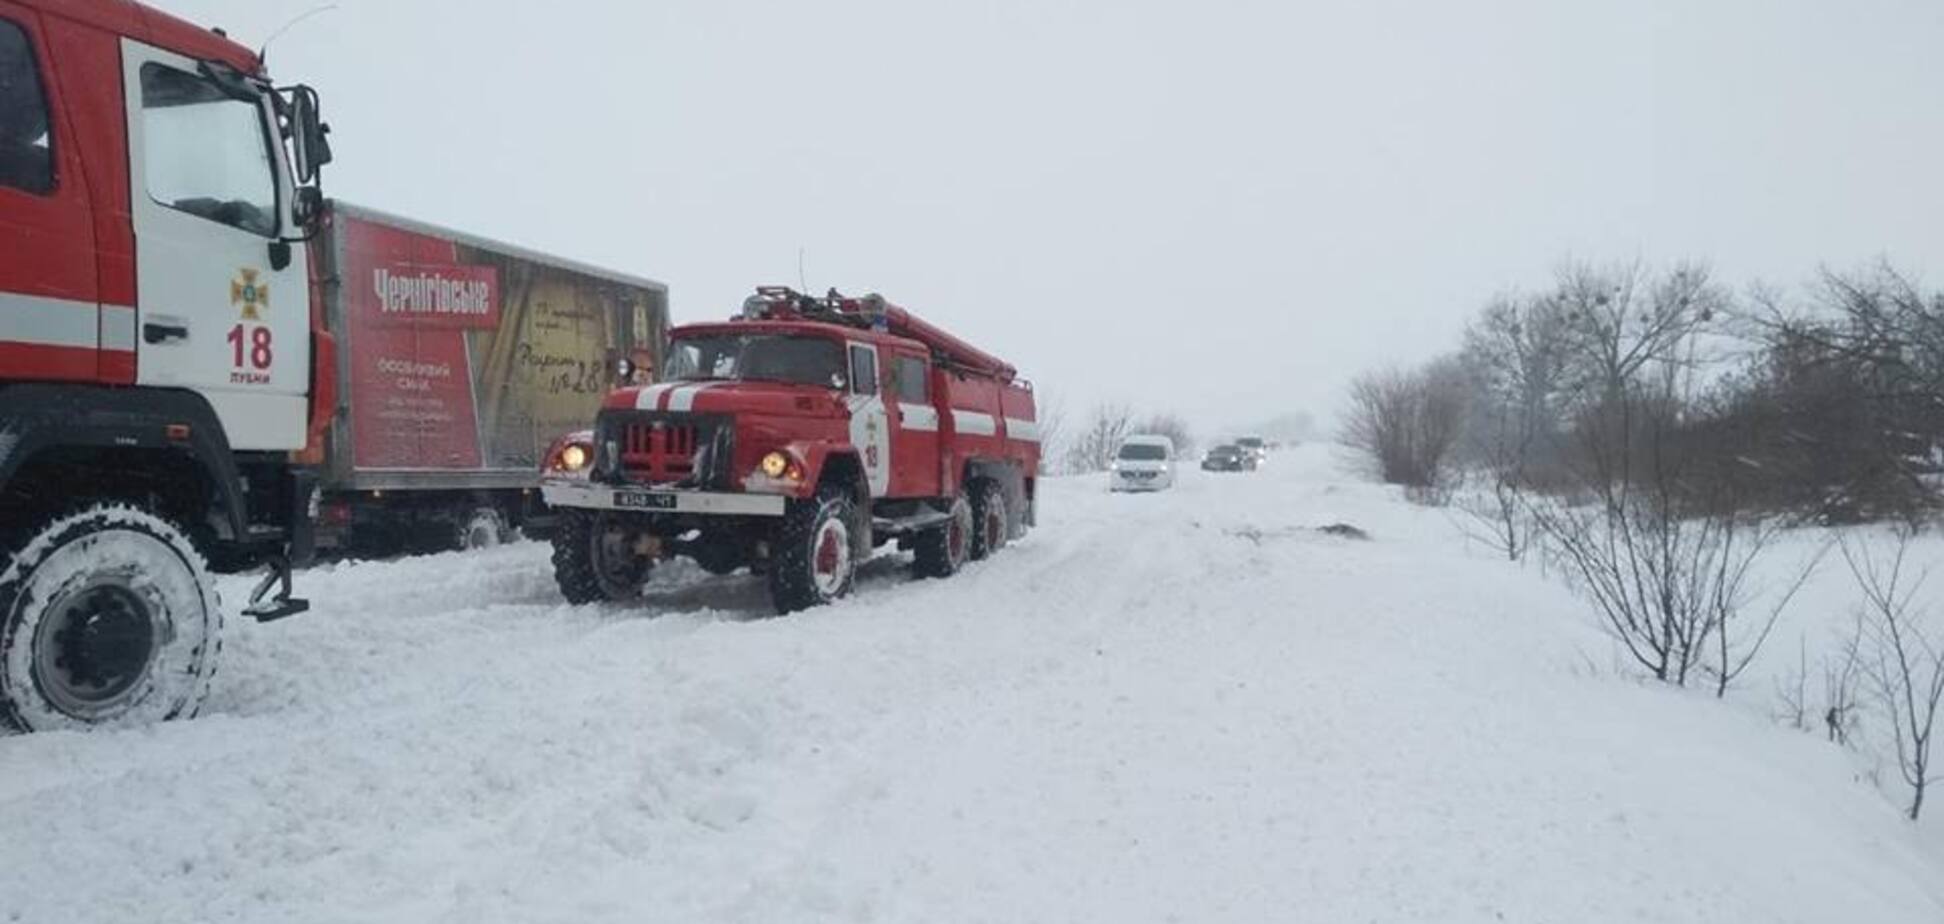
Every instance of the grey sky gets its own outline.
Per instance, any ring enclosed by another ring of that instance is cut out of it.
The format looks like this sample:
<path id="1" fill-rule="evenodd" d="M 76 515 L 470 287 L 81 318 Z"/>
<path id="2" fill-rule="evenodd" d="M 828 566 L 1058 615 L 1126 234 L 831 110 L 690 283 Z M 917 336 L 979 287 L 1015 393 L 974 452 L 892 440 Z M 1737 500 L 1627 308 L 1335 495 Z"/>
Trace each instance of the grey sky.
<path id="1" fill-rule="evenodd" d="M 1922 275 L 1944 260 L 1944 4 L 1934 0 L 1721 0 L 1717 2 L 994 2 L 468 2 L 464 0 L 338 0 L 339 8 L 297 26 L 270 49 L 274 74 L 320 87 L 339 156 L 326 187 L 354 201 L 669 281 L 677 321 L 722 317 L 757 283 L 795 283 L 801 246 L 811 287 L 876 290 L 1011 360 L 1076 413 L 1099 398 L 1192 415 L 1205 432 L 1297 409 L 1328 415 L 1355 371 L 1445 350 L 1475 306 L 1499 289 L 1542 284 L 1561 259 L 1706 258 L 1729 281 L 1801 282 L 1822 262 L 1845 267 L 1883 255 Z M 158 0 L 162 7 L 253 44 L 317 0 Z"/>

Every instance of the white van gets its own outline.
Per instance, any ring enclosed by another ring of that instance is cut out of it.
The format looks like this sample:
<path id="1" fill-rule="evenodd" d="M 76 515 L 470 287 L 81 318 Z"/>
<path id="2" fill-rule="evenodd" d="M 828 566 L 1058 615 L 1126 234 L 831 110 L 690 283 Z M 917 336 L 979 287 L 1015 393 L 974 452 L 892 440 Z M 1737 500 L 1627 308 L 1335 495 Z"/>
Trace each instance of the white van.
<path id="1" fill-rule="evenodd" d="M 1117 451 L 1109 473 L 1111 491 L 1148 491 L 1163 490 L 1175 484 L 1174 445 L 1169 437 L 1155 434 L 1135 434 L 1125 438 Z"/>

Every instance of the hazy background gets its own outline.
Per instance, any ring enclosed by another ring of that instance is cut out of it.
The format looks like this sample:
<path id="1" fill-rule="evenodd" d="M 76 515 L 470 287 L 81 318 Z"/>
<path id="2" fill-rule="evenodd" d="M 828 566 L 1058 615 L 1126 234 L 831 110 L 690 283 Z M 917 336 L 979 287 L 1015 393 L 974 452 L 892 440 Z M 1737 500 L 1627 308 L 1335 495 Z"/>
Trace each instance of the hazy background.
<path id="1" fill-rule="evenodd" d="M 270 46 L 272 74 L 320 87 L 338 155 L 326 190 L 352 201 L 670 282 L 676 321 L 724 317 L 756 283 L 797 283 L 800 248 L 812 289 L 876 290 L 1011 360 L 1074 413 L 1104 398 L 1191 415 L 1205 434 L 1301 409 L 1327 419 L 1355 371 L 1451 348 L 1467 315 L 1496 290 L 1542 284 L 1561 260 L 1706 258 L 1728 282 L 1800 283 L 1821 263 L 1845 268 L 1882 256 L 1922 275 L 1944 257 L 1944 4 L 1936 0 L 1673 2 L 992 2 L 468 2 L 464 0 L 341 0 Z M 315 0 L 153 0 L 254 46 Z"/>

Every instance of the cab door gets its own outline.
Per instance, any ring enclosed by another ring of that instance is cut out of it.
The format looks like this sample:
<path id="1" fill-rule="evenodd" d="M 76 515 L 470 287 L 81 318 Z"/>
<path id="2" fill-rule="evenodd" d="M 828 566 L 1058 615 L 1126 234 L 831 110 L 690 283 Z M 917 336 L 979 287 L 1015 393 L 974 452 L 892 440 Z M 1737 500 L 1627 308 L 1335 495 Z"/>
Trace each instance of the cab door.
<path id="1" fill-rule="evenodd" d="M 939 415 L 930 390 L 931 371 L 929 362 L 921 352 L 898 350 L 891 354 L 891 366 L 886 376 L 889 386 L 894 436 L 892 447 L 893 468 L 892 485 L 894 495 L 902 497 L 941 497 L 939 453 L 940 449 Z"/>
<path id="2" fill-rule="evenodd" d="M 241 86 L 217 80 L 188 58 L 124 38 L 122 50 L 128 125 L 131 208 L 136 245 L 137 384 L 193 389 L 209 400 L 235 449 L 294 450 L 305 445 L 310 360 L 307 249 L 279 242 L 290 227 L 291 182 L 270 102 L 262 93 L 239 99 Z"/>
<path id="3" fill-rule="evenodd" d="M 879 354 L 877 346 L 850 342 L 848 349 L 851 388 L 849 434 L 852 445 L 858 450 L 872 496 L 876 498 L 890 496 L 893 442 L 881 384 Z"/>

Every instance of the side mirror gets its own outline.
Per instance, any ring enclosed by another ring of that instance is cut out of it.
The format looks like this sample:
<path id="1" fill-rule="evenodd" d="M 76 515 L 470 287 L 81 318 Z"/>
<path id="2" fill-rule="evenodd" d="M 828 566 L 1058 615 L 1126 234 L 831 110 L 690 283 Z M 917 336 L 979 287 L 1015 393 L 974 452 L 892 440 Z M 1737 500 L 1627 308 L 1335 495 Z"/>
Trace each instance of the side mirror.
<path id="1" fill-rule="evenodd" d="M 325 209 L 325 201 L 321 189 L 314 185 L 297 187 L 293 204 L 293 216 L 299 227 L 311 230 L 322 217 Z"/>
<path id="2" fill-rule="evenodd" d="M 329 126 L 321 121 L 317 94 L 311 87 L 301 85 L 291 89 L 293 152 L 298 183 L 311 184 L 317 180 L 321 168 L 333 160 L 328 139 Z"/>

